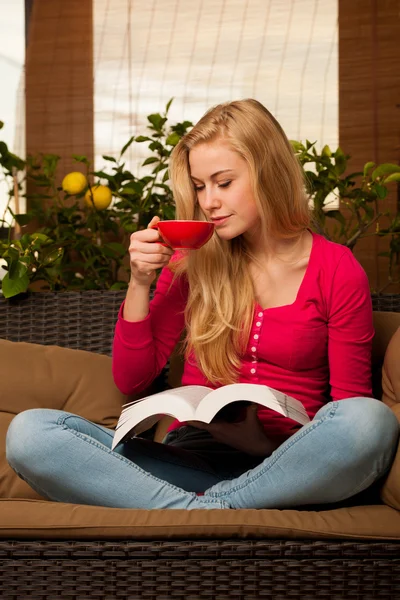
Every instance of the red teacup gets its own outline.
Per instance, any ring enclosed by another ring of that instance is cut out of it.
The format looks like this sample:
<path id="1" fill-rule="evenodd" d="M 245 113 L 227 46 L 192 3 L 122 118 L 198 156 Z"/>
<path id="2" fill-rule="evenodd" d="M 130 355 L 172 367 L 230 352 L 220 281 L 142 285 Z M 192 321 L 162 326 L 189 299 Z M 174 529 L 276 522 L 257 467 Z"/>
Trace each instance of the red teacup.
<path id="1" fill-rule="evenodd" d="M 198 249 L 204 245 L 211 237 L 214 231 L 214 224 L 206 221 L 184 220 L 170 220 L 168 221 L 161 221 L 151 226 L 158 229 L 163 240 L 172 248 Z"/>

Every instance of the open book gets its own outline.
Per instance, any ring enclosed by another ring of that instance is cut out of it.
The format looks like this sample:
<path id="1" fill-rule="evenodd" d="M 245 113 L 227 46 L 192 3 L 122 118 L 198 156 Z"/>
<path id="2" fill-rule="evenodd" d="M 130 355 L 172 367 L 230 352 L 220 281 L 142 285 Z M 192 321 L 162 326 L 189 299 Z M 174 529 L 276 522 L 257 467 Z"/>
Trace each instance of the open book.
<path id="1" fill-rule="evenodd" d="M 310 420 L 302 403 L 294 398 L 265 385 L 239 383 L 226 385 L 216 389 L 198 385 L 186 386 L 171 389 L 125 404 L 118 422 L 112 444 L 112 450 L 125 438 L 140 434 L 150 428 L 166 414 L 183 422 L 194 420 L 209 423 L 217 416 L 223 420 L 235 420 L 231 418 L 224 418 L 224 410 L 233 406 L 241 406 L 243 412 L 243 401 L 247 404 L 253 402 L 275 411 L 304 425 Z"/>

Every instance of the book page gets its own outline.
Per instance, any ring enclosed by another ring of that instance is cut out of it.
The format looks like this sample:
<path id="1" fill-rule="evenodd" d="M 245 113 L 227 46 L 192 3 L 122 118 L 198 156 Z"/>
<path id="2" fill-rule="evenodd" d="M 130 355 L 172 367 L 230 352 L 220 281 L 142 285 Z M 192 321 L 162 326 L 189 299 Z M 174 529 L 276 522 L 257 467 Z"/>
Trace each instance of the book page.
<path id="1" fill-rule="evenodd" d="M 212 391 L 204 399 L 198 407 L 195 414 L 195 419 L 209 424 L 219 410 L 228 404 L 236 401 L 245 400 L 257 403 L 273 410 L 304 425 L 310 421 L 307 413 L 301 402 L 292 397 L 285 394 L 266 385 L 252 384 L 242 384 L 241 383 L 227 385 Z"/>
<path id="2" fill-rule="evenodd" d="M 117 424 L 111 449 L 113 450 L 116 446 L 128 433 L 137 434 L 145 430 L 144 428 L 149 422 L 152 425 L 166 415 L 173 417 L 181 421 L 193 420 L 196 408 L 204 397 L 210 392 L 210 388 L 203 386 L 183 386 L 183 387 L 172 389 L 126 404 L 123 409 Z M 150 420 L 150 416 L 155 418 Z"/>

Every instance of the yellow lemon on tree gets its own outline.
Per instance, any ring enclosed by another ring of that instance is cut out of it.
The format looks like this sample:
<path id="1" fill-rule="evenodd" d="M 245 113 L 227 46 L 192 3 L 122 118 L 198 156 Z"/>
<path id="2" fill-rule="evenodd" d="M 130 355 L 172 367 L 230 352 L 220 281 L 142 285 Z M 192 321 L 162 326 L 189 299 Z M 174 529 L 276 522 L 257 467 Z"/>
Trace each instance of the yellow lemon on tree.
<path id="1" fill-rule="evenodd" d="M 85 201 L 88 207 L 92 208 L 94 207 L 98 210 L 103 210 L 107 208 L 110 204 L 112 200 L 112 193 L 109 187 L 104 185 L 98 184 L 88 189 L 85 195 Z"/>
<path id="2" fill-rule="evenodd" d="M 87 187 L 87 180 L 84 174 L 80 172 L 71 172 L 66 175 L 62 181 L 62 189 L 70 195 L 74 195 L 79 194 Z"/>

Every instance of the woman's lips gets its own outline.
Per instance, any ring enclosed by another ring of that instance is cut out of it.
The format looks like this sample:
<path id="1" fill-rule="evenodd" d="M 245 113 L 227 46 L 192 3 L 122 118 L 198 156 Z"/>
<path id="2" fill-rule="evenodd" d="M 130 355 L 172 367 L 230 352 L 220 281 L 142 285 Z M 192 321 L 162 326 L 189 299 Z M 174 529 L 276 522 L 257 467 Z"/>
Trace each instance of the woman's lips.
<path id="1" fill-rule="evenodd" d="M 230 215 L 225 217 L 214 219 L 212 219 L 212 222 L 217 226 L 224 224 L 230 217 Z"/>

